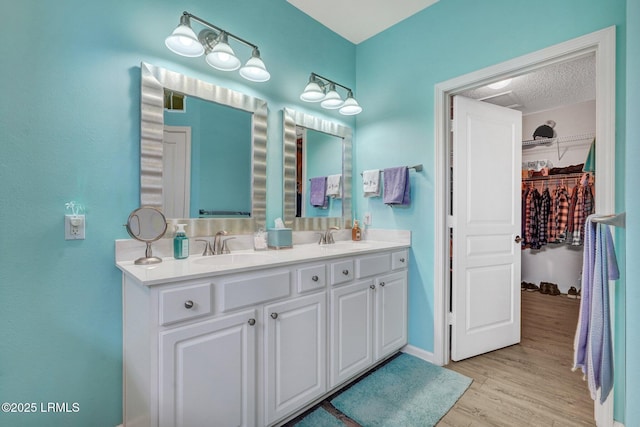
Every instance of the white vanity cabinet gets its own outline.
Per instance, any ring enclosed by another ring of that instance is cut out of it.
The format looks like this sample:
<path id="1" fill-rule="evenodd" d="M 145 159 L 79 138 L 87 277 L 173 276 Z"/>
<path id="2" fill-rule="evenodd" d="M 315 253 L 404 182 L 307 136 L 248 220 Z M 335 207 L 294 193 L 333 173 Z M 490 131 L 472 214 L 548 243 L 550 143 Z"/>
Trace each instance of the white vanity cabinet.
<path id="1" fill-rule="evenodd" d="M 355 281 L 346 282 L 342 279 L 332 283 L 330 294 L 330 387 L 336 387 L 407 344 L 407 250 L 397 252 L 377 254 L 355 258 Z"/>
<path id="2" fill-rule="evenodd" d="M 333 255 L 253 267 L 245 270 L 204 272 L 185 276 L 176 275 L 146 280 L 155 270 L 136 266 L 120 266 L 123 273 L 124 427 L 270 426 L 278 425 L 293 417 L 406 344 L 407 336 L 407 295 L 406 248 L 373 251 L 365 254 Z M 189 268 L 188 261 L 176 265 L 180 272 Z"/>

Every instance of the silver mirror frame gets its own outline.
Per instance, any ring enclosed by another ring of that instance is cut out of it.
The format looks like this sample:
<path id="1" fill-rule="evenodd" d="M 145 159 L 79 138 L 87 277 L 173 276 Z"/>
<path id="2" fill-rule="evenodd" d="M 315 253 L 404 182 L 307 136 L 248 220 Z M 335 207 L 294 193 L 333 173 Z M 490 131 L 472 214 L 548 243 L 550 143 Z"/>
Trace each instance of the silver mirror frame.
<path id="1" fill-rule="evenodd" d="M 267 102 L 257 98 L 153 65 L 141 62 L 141 100 L 140 195 L 141 205 L 162 209 L 163 192 L 162 183 L 164 117 L 164 89 L 168 89 L 252 113 L 252 189 L 251 218 L 220 218 L 168 219 L 169 224 L 186 223 L 191 236 L 209 236 L 220 230 L 225 230 L 231 233 L 250 233 L 266 225 L 266 170 L 267 148 Z"/>
<path id="2" fill-rule="evenodd" d="M 352 132 L 351 128 L 292 109 L 284 108 L 283 113 L 283 214 L 285 225 L 297 231 L 314 230 L 325 230 L 332 225 L 342 228 L 351 228 L 352 208 Z M 343 182 L 342 217 L 296 217 L 296 126 L 299 126 L 336 136 L 342 138 L 342 170 Z"/>

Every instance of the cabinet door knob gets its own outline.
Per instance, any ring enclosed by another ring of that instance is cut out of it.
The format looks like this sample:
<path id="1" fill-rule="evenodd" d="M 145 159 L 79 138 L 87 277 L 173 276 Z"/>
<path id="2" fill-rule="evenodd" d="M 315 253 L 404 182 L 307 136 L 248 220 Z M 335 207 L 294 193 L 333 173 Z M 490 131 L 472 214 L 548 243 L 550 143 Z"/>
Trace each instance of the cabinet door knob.
<path id="1" fill-rule="evenodd" d="M 194 305 L 193 301 L 192 300 L 189 300 L 185 301 L 184 305 L 186 309 L 191 309 Z"/>
<path id="2" fill-rule="evenodd" d="M 384 287 L 385 286 L 385 282 L 380 282 L 380 286 Z"/>
<path id="3" fill-rule="evenodd" d="M 257 321 L 253 318 L 251 318 L 248 320 L 248 324 L 251 326 L 254 326 L 256 322 Z"/>
<path id="4" fill-rule="evenodd" d="M 371 284 L 373 285 L 370 285 L 370 289 L 375 290 L 375 285 Z"/>
<path id="5" fill-rule="evenodd" d="M 350 270 L 346 269 L 342 271 L 343 275 L 347 276 L 348 274 L 349 276 L 349 271 Z"/>
<path id="6" fill-rule="evenodd" d="M 312 281 L 317 282 L 319 279 L 320 278 L 316 275 L 315 275 L 313 276 L 312 277 Z"/>
<path id="7" fill-rule="evenodd" d="M 403 256 L 401 259 L 400 257 L 400 262 L 403 263 L 405 262 L 405 258 Z"/>
<path id="8" fill-rule="evenodd" d="M 274 312 L 275 313 L 271 313 L 270 317 L 274 319 L 277 319 L 278 318 L 278 314 Z"/>

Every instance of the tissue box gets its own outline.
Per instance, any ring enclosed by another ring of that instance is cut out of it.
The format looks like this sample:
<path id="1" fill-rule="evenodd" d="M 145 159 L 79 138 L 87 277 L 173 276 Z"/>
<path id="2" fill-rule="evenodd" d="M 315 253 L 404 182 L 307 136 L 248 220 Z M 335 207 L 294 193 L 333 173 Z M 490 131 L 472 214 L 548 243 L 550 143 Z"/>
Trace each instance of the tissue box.
<path id="1" fill-rule="evenodd" d="M 292 248 L 292 228 L 268 228 L 268 247 L 275 249 Z"/>

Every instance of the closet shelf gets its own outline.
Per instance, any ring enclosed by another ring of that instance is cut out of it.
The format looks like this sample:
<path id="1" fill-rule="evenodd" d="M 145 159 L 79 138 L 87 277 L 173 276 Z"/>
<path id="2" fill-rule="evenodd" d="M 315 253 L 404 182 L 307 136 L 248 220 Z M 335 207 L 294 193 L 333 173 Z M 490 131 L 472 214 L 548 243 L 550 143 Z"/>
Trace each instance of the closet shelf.
<path id="1" fill-rule="evenodd" d="M 557 180 L 572 179 L 578 179 L 582 177 L 586 173 L 592 176 L 596 175 L 592 172 L 578 172 L 576 173 L 558 174 L 543 176 L 530 177 L 526 178 L 522 178 L 522 182 L 543 181 Z"/>
<path id="2" fill-rule="evenodd" d="M 595 138 L 595 133 L 591 132 L 592 133 L 588 133 L 576 135 L 564 136 L 552 138 L 548 138 L 531 140 L 523 140 L 522 143 L 523 147 L 528 146 L 542 145 L 546 144 L 557 143 L 561 143 L 591 139 Z"/>

